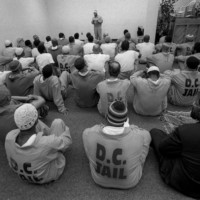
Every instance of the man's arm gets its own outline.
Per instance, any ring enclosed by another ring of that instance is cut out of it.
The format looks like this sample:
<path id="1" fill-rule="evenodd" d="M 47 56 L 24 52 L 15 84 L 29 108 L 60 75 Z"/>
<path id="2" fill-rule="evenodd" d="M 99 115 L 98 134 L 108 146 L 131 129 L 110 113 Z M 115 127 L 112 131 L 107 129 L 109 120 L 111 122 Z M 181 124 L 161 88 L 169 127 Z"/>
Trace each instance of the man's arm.
<path id="1" fill-rule="evenodd" d="M 169 135 L 168 136 L 168 137 L 162 141 L 161 142 L 159 145 L 159 150 L 161 154 L 165 157 L 170 158 L 174 158 L 180 156 L 182 151 L 182 145 L 179 133 L 179 129 L 177 128 Z"/>
<path id="2" fill-rule="evenodd" d="M 37 109 L 38 109 L 44 105 L 45 103 L 45 99 L 43 97 L 35 95 L 28 95 L 28 102 L 29 100 L 31 104 Z"/>
<path id="3" fill-rule="evenodd" d="M 103 20 L 101 16 L 99 16 L 97 22 L 98 20 L 98 23 L 102 24 L 103 22 Z"/>

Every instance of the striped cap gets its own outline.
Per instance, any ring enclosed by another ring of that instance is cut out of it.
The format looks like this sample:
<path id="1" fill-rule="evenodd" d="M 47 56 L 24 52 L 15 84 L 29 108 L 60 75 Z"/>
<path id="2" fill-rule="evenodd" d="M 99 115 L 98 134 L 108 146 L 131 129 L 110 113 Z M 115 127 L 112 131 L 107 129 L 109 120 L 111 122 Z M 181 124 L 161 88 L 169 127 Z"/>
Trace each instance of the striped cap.
<path id="1" fill-rule="evenodd" d="M 124 123 L 125 122 L 127 121 L 127 117 L 128 111 L 126 106 L 123 102 L 119 101 L 115 101 L 111 103 L 108 109 L 107 121 L 108 121 L 110 125 L 117 127 L 123 127 Z"/>

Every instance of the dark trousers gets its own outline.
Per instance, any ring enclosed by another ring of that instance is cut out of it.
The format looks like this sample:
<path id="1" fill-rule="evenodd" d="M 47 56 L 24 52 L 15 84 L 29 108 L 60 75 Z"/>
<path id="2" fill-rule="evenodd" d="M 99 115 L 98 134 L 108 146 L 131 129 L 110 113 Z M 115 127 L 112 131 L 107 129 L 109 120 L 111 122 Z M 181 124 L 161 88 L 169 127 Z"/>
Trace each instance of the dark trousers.
<path id="1" fill-rule="evenodd" d="M 159 171 L 162 178 L 166 184 L 170 184 L 170 176 L 173 169 L 173 168 L 175 161 L 172 159 L 168 159 L 163 157 L 159 150 L 159 146 L 162 140 L 166 139 L 169 136 L 166 133 L 161 130 L 157 129 L 152 129 L 150 132 L 152 140 L 151 146 L 152 146 L 154 150 L 156 155 L 159 162 Z"/>

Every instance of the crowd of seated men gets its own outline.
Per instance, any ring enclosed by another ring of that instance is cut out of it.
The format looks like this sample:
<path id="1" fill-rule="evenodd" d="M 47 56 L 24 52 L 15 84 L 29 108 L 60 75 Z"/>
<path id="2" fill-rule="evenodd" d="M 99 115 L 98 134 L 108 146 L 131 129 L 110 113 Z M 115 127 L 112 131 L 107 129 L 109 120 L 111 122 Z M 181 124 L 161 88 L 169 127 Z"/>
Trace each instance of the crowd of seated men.
<path id="1" fill-rule="evenodd" d="M 65 165 L 65 157 L 63 153 L 72 143 L 69 127 L 60 119 L 55 119 L 49 127 L 41 121 L 50 112 L 46 102 L 53 102 L 57 108 L 58 112 L 66 116 L 69 111 L 65 101 L 68 96 L 68 88 L 73 87 L 75 94 L 74 101 L 84 112 L 84 108 L 97 107 L 99 114 L 106 118 L 109 125 L 105 126 L 100 123 L 84 130 L 82 136 L 85 152 L 90 163 L 91 174 L 94 182 L 104 187 L 126 189 L 136 186 L 142 177 L 143 168 L 150 146 L 154 149 L 159 163 L 159 171 L 164 182 L 186 195 L 196 198 L 200 198 L 200 123 L 200 108 L 199 104 L 200 74 L 199 70 L 200 60 L 200 42 L 194 42 L 194 35 L 186 35 L 186 42 L 181 44 L 174 44 L 170 36 L 163 37 L 157 45 L 151 43 L 149 34 L 141 38 L 132 38 L 129 30 L 124 30 L 124 35 L 115 42 L 107 34 L 101 41 L 95 40 L 91 33 L 87 33 L 85 41 L 79 40 L 79 34 L 65 38 L 64 33 L 59 33 L 58 38 L 46 37 L 46 41 L 41 41 L 38 35 L 33 35 L 33 42 L 18 37 L 14 47 L 10 40 L 5 40 L 5 46 L 0 56 L 0 141 L 5 144 L 5 149 L 9 165 L 19 176 L 22 180 L 33 183 L 42 184 L 57 180 L 62 175 Z M 136 114 L 149 117 L 158 116 L 167 110 L 169 102 L 175 106 L 192 107 L 191 116 L 198 123 L 181 125 L 169 134 L 155 128 L 150 131 L 129 123 L 127 100 L 127 91 L 132 89 L 133 97 L 133 108 Z"/>

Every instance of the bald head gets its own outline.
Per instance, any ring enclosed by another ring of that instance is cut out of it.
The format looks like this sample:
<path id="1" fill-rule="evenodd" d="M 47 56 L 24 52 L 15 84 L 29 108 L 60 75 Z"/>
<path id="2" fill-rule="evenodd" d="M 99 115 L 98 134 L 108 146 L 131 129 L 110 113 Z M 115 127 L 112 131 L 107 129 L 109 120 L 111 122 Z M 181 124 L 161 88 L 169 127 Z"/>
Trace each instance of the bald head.
<path id="1" fill-rule="evenodd" d="M 119 63 L 115 61 L 111 61 L 110 63 L 109 61 L 109 66 L 108 67 L 110 76 L 116 78 L 117 78 L 120 72 L 121 68 L 120 64 Z"/>
<path id="2" fill-rule="evenodd" d="M 95 44 L 93 47 L 93 53 L 96 54 L 100 53 L 100 45 L 99 44 Z"/>

